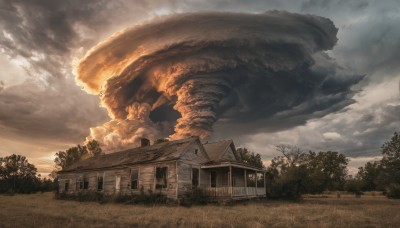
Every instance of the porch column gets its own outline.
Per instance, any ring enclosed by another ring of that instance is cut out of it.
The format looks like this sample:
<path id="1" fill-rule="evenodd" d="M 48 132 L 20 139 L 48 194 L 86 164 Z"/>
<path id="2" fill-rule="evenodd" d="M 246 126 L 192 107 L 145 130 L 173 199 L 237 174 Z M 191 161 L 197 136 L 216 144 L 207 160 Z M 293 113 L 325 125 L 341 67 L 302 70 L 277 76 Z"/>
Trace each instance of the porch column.
<path id="1" fill-rule="evenodd" d="M 232 195 L 232 168 L 233 167 L 229 166 L 229 189 L 230 195 L 232 198 L 233 193 Z"/>
<path id="2" fill-rule="evenodd" d="M 257 190 L 257 185 L 258 175 L 256 174 L 258 174 L 256 170 L 255 172 L 255 195 L 257 196 L 258 195 Z"/>
<path id="3" fill-rule="evenodd" d="M 245 185 L 246 197 L 248 195 L 247 190 L 247 173 L 245 168 L 244 170 L 244 181 Z"/>

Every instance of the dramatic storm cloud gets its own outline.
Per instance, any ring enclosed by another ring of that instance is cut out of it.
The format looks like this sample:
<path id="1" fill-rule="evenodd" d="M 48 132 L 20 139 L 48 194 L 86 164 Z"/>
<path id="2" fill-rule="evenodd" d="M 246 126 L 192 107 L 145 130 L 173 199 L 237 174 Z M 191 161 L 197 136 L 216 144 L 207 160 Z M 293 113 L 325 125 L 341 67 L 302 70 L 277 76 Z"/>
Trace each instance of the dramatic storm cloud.
<path id="1" fill-rule="evenodd" d="M 181 14 L 160 18 L 116 34 L 90 50 L 77 68 L 77 79 L 88 92 L 100 95 L 103 104 L 107 109 L 112 120 L 104 125 L 92 129 L 90 138 L 94 138 L 110 149 L 133 144 L 141 137 L 155 138 L 169 134 L 172 139 L 181 138 L 195 135 L 205 138 L 211 135 L 215 123 L 232 126 L 232 131 L 238 131 L 240 125 L 251 126 L 253 132 L 282 130 L 303 124 L 308 120 L 341 110 L 353 102 L 352 97 L 354 93 L 351 88 L 361 80 L 363 76 L 349 75 L 323 52 L 333 48 L 336 43 L 337 30 L 331 20 L 322 17 L 274 11 L 261 14 L 224 13 L 203 13 Z M 174 124 L 174 132 L 169 131 Z"/>

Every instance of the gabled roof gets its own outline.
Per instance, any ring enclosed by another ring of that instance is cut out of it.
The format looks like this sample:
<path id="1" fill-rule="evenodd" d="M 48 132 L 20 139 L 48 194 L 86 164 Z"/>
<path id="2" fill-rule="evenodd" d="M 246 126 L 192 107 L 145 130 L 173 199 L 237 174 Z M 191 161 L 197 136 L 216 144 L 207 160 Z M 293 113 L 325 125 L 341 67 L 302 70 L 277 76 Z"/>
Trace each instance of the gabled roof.
<path id="1" fill-rule="evenodd" d="M 211 161 L 217 161 L 221 160 L 222 157 L 229 147 L 233 146 L 232 151 L 236 152 L 235 151 L 233 144 L 233 142 L 230 138 L 230 140 L 224 140 L 216 142 L 203 144 L 204 147 Z M 236 157 L 236 153 L 235 155 L 234 153 L 235 157 Z"/>
<path id="2" fill-rule="evenodd" d="M 186 148 L 193 143 L 197 141 L 200 145 L 199 137 L 190 137 L 192 138 L 183 139 L 174 141 L 164 142 L 148 146 L 130 149 L 122 151 L 98 156 L 94 157 L 84 160 L 80 161 L 61 171 L 60 173 L 64 172 L 75 171 L 82 171 L 96 169 L 108 168 L 125 165 L 148 163 L 166 161 L 178 159 L 184 153 Z"/>

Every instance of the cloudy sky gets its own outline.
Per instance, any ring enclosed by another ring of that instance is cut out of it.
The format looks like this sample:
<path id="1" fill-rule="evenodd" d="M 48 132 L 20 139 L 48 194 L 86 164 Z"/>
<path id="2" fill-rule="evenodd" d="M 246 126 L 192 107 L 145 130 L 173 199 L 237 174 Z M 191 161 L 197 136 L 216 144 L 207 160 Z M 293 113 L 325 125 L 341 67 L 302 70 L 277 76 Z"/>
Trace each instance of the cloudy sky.
<path id="1" fill-rule="evenodd" d="M 266 162 L 277 154 L 273 145 L 286 143 L 317 151 L 336 150 L 351 158 L 351 170 L 380 156 L 380 146 L 400 129 L 400 23 L 400 5 L 397 1 L 325 0 L 284 1 L 280 0 L 262 1 L 125 1 L 0 1 L 0 134 L 0 157 L 15 153 L 25 155 L 43 173 L 51 172 L 54 153 L 92 138 L 98 140 L 111 151 L 134 144 L 138 137 L 166 137 L 177 138 L 198 134 L 211 140 L 233 138 L 237 147 L 245 146 L 262 155 Z"/>

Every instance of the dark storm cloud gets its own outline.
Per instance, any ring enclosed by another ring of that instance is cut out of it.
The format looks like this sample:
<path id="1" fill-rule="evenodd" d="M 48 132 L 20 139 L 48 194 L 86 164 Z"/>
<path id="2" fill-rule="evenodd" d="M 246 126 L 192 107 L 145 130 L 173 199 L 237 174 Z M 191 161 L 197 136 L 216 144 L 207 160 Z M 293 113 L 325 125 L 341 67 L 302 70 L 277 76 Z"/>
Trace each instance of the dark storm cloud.
<path id="1" fill-rule="evenodd" d="M 0 52 L 14 59 L 25 69 L 25 75 L 19 77 L 27 79 L 23 83 L 4 88 L 0 93 L 0 126 L 9 130 L 1 133 L 3 137 L 12 138 L 22 136 L 39 138 L 50 138 L 66 142 L 74 142 L 82 140 L 88 131 L 88 127 L 105 120 L 107 116 L 103 111 L 99 110 L 97 98 L 85 95 L 74 83 L 71 73 L 71 52 L 78 46 L 93 42 L 80 35 L 78 31 L 81 25 L 87 23 L 94 29 L 98 29 L 100 25 L 106 22 L 99 17 L 106 8 L 113 5 L 104 1 L 87 1 L 83 2 L 77 1 L 15 1 L 0 1 Z"/>
<path id="2" fill-rule="evenodd" d="M 214 123 L 218 121 L 231 126 L 246 125 L 241 131 L 280 130 L 303 124 L 309 119 L 323 116 L 340 110 L 353 102 L 351 87 L 359 82 L 363 77 L 341 74 L 334 62 L 320 52 L 334 48 L 337 30 L 330 19 L 314 16 L 275 11 L 260 14 L 222 13 L 198 13 L 174 15 L 147 23 L 124 31 L 100 44 L 89 52 L 78 67 L 78 78 L 91 93 L 102 93 L 102 100 L 112 115 L 117 119 L 123 120 L 132 114 L 128 110 L 132 104 L 149 105 L 154 111 L 160 105 L 172 103 L 181 116 L 177 121 L 172 139 L 194 135 L 205 137 L 210 135 Z M 109 131 L 114 134 L 116 129 L 104 129 L 100 132 Z"/>
<path id="3" fill-rule="evenodd" d="M 104 110 L 99 112 L 92 112 L 98 108 L 98 99 L 86 99 L 84 104 L 82 104 L 83 91 L 76 87 L 75 92 L 68 87 L 68 82 L 65 82 L 64 87 L 48 89 L 36 84 L 36 83 L 29 80 L 21 84 L 9 87 L 0 92 L 0 126 L 6 127 L 8 131 L 1 131 L 0 136 L 6 138 L 21 136 L 40 139 L 44 137 L 56 141 L 62 141 L 65 143 L 79 142 L 89 133 L 88 128 L 100 122 L 105 120 L 106 114 Z M 68 93 L 68 97 L 64 96 Z"/>

